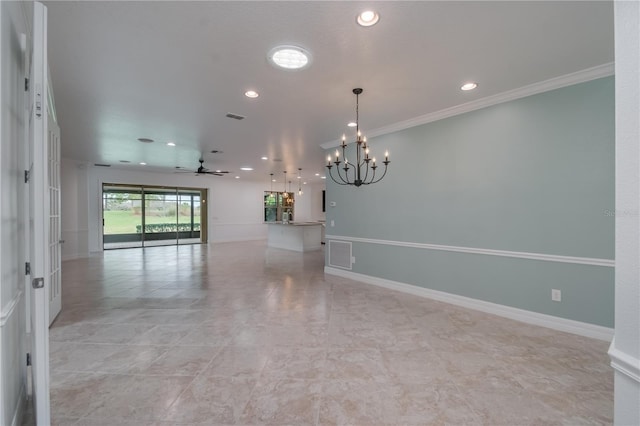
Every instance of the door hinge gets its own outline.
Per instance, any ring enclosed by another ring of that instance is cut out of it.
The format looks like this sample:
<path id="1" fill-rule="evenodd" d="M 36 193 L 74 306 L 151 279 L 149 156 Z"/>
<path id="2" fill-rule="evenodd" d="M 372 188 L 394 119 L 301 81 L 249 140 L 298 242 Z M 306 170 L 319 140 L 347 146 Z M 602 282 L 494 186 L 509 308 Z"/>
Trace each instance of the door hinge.
<path id="1" fill-rule="evenodd" d="M 25 275 L 30 275 L 31 273 L 31 269 L 30 262 L 26 262 L 25 265 Z"/>
<path id="2" fill-rule="evenodd" d="M 31 366 L 31 357 L 30 353 L 27 353 L 26 356 L 26 364 L 27 366 Z"/>
<path id="3" fill-rule="evenodd" d="M 29 79 L 27 78 L 25 78 L 25 83 L 24 88 L 25 92 L 28 92 L 29 90 Z"/>
<path id="4" fill-rule="evenodd" d="M 30 174 L 29 170 L 25 170 L 24 173 L 24 182 L 27 183 L 29 182 Z"/>
<path id="5" fill-rule="evenodd" d="M 34 278 L 32 281 L 32 287 L 35 289 L 39 289 L 44 287 L 44 278 L 40 277 L 41 278 Z"/>
<path id="6" fill-rule="evenodd" d="M 35 114 L 37 118 L 42 118 L 42 109 L 43 111 L 42 104 L 42 99 L 41 88 L 39 84 L 36 84 L 36 89 L 35 110 Z"/>

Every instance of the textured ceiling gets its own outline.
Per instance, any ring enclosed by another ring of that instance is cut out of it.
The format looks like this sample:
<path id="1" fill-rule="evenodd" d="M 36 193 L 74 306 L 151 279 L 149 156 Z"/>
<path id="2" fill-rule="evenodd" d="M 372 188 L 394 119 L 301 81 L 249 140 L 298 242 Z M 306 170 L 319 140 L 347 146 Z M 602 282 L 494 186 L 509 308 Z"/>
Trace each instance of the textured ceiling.
<path id="1" fill-rule="evenodd" d="M 324 156 L 320 144 L 354 132 L 345 125 L 355 119 L 354 87 L 364 87 L 360 100 L 360 124 L 364 132 L 538 82 L 613 61 L 613 2 L 580 2 L 343 2 L 339 1 L 293 2 L 78 2 L 46 1 L 49 13 L 49 59 L 57 113 L 62 133 L 63 157 L 91 163 L 104 163 L 123 168 L 143 168 L 136 163 L 144 161 L 147 169 L 173 171 L 176 166 L 195 168 L 201 155 L 210 168 L 227 169 L 245 179 L 264 180 L 269 173 L 296 172 L 299 166 L 307 177 L 323 172 Z M 279 44 L 297 44 L 311 51 L 313 64 L 302 72 L 277 70 L 266 61 L 267 51 Z M 382 15 L 379 24 L 369 28 L 358 27 L 355 16 L 370 5 Z M 459 91 L 461 83 L 477 80 L 479 88 L 470 92 Z M 250 100 L 243 95 L 249 88 L 260 92 L 260 98 Z M 246 116 L 241 122 L 224 117 L 229 112 Z M 157 142 L 146 145 L 136 141 L 143 136 Z M 240 172 L 242 166 L 255 167 L 254 172 Z M 176 147 L 165 146 L 167 141 L 175 141 Z"/>

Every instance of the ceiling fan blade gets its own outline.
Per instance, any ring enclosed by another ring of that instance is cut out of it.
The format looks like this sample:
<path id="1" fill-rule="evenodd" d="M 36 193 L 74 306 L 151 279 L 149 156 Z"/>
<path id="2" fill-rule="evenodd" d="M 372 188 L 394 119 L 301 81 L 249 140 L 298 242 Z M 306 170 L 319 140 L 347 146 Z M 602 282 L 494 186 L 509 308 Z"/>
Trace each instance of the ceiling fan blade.
<path id="1" fill-rule="evenodd" d="M 207 169 L 209 168 L 204 167 L 204 161 L 202 158 L 198 160 L 200 164 L 200 165 L 195 171 L 191 170 L 182 170 L 174 172 L 175 173 L 186 172 L 191 173 L 195 173 L 196 176 L 203 174 L 208 174 L 218 176 L 224 176 L 224 174 L 226 174 L 230 173 L 229 171 L 213 170 Z"/>

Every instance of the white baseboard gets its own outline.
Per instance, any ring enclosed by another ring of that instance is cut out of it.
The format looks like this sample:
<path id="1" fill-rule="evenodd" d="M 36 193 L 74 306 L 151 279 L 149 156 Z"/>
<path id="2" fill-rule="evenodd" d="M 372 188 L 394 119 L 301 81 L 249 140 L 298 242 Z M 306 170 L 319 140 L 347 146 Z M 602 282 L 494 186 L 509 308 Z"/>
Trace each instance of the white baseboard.
<path id="1" fill-rule="evenodd" d="M 640 385 L 640 359 L 636 358 L 628 353 L 622 351 L 615 346 L 615 337 L 611 343 L 608 353 L 611 359 L 611 365 L 616 371 L 625 375 Z"/>
<path id="2" fill-rule="evenodd" d="M 368 284 L 390 289 L 463 307 L 496 315 L 526 323 L 606 341 L 611 341 L 615 331 L 610 328 L 548 315 L 475 299 L 389 280 L 325 266 L 324 273 L 344 277 Z"/>

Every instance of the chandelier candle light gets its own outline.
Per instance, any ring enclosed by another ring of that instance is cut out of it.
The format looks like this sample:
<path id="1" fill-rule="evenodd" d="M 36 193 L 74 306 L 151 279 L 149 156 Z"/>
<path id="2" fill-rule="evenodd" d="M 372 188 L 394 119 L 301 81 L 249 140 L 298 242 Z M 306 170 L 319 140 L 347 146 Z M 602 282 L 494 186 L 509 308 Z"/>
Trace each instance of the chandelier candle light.
<path id="1" fill-rule="evenodd" d="M 340 151 L 337 149 L 335 153 L 335 160 L 332 165 L 332 158 L 328 155 L 327 162 L 327 166 L 331 179 L 338 184 L 343 185 L 352 185 L 356 187 L 363 185 L 367 185 L 379 182 L 386 175 L 387 167 L 390 162 L 388 152 L 385 152 L 384 169 L 384 173 L 377 180 L 375 177 L 377 167 L 375 157 L 371 158 L 369 149 L 366 138 L 362 136 L 359 126 L 359 95 L 363 92 L 363 88 L 354 88 L 353 92 L 356 96 L 356 160 L 355 164 L 349 162 L 346 156 L 346 136 L 343 134 L 341 147 L 344 160 L 344 166 L 340 167 L 342 163 L 340 159 Z M 337 178 L 333 176 L 332 172 L 333 164 L 335 164 L 337 173 Z M 371 176 L 368 175 L 371 168 Z M 344 174 L 340 171 L 343 170 Z"/>

